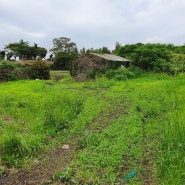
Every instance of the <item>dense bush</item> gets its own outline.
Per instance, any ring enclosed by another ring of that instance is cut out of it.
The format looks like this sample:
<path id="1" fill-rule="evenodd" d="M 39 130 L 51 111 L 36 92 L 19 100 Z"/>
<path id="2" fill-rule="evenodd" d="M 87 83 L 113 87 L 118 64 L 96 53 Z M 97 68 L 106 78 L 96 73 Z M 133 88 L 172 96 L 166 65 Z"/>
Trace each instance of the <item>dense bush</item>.
<path id="1" fill-rule="evenodd" d="M 21 68 L 16 68 L 9 74 L 8 79 L 8 80 L 13 81 L 24 79 L 29 79 L 30 77 L 29 72 L 30 74 L 30 68 L 28 67 L 23 67 Z"/>
<path id="2" fill-rule="evenodd" d="M 62 52 L 58 52 L 60 53 L 57 53 L 54 59 L 52 68 L 58 70 L 69 70 L 70 63 L 71 61 L 71 57 L 66 54 Z"/>
<path id="3" fill-rule="evenodd" d="M 168 49 L 167 45 L 163 44 L 148 44 L 136 43 L 138 44 L 134 44 L 122 46 L 118 48 L 117 49 L 115 52 L 117 55 L 131 59 L 133 63 L 131 63 L 135 66 L 139 67 L 144 70 L 151 71 L 162 72 L 167 71 L 168 68 L 167 67 L 169 62 L 170 56 L 171 51 Z"/>
<path id="4" fill-rule="evenodd" d="M 48 64 L 47 63 L 47 62 L 40 60 L 42 59 L 37 59 L 39 60 L 34 61 L 32 65 L 31 66 L 31 75 L 30 73 L 31 78 L 36 79 L 43 79 L 47 80 L 50 79 L 50 68 Z"/>
<path id="5" fill-rule="evenodd" d="M 48 65 L 45 61 L 39 60 L 38 61 L 34 61 L 31 65 L 22 64 L 18 63 L 14 63 L 5 61 L 1 63 L 0 64 L 0 82 L 5 81 L 14 81 L 22 79 L 46 79 L 46 80 L 50 78 L 50 69 Z"/>
<path id="6" fill-rule="evenodd" d="M 12 72 L 16 67 L 16 66 L 9 62 L 2 62 L 0 65 L 0 81 L 8 81 L 9 79 L 9 77 Z"/>
<path id="7" fill-rule="evenodd" d="M 120 68 L 116 70 L 110 69 L 105 72 L 105 76 L 109 79 L 114 79 L 119 81 L 124 80 L 131 78 L 134 78 L 135 76 L 135 74 L 133 72 L 126 68 Z"/>

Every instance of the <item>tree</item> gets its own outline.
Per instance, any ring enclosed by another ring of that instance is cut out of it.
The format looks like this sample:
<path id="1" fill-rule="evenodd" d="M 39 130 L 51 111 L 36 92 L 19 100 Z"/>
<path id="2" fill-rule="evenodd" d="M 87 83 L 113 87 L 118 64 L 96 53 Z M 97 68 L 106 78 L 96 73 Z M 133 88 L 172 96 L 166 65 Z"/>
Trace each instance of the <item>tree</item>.
<path id="1" fill-rule="evenodd" d="M 74 42 L 70 42 L 71 40 L 70 38 L 64 37 L 59 37 L 61 38 L 57 38 L 53 39 L 53 48 L 49 50 L 55 54 L 61 52 L 68 53 L 66 54 L 70 55 L 76 52 L 77 51 L 77 47 L 75 43 Z"/>
<path id="2" fill-rule="evenodd" d="M 36 56 L 38 56 L 42 58 L 46 58 L 45 57 L 47 53 L 47 50 L 45 48 L 41 47 L 37 47 L 35 53 L 36 51 Z"/>
<path id="3" fill-rule="evenodd" d="M 37 44 L 34 44 L 34 46 L 30 46 L 28 42 L 21 39 L 17 44 L 17 42 L 13 43 L 9 43 L 9 44 L 5 46 L 5 50 L 7 54 L 7 58 L 8 60 L 12 57 L 14 57 L 16 60 L 16 57 L 19 57 L 20 60 L 25 59 L 35 60 L 37 56 L 44 58 L 46 56 L 47 52 L 46 48 L 38 47 Z"/>
<path id="4" fill-rule="evenodd" d="M 79 54 L 81 55 L 84 55 L 86 53 L 86 49 L 84 47 L 80 50 Z"/>
<path id="5" fill-rule="evenodd" d="M 29 45 L 29 43 L 27 42 L 25 42 L 21 39 L 18 43 L 14 42 L 16 43 L 11 43 L 5 46 L 5 50 L 7 51 L 7 55 L 10 56 L 19 57 L 20 61 L 26 53 L 28 51 L 26 51 Z"/>
<path id="6" fill-rule="evenodd" d="M 132 64 L 143 69 L 148 71 L 153 70 L 158 72 L 162 72 L 167 71 L 167 64 L 169 61 L 169 51 L 166 46 L 167 45 L 161 44 L 148 44 L 136 43 L 138 44 L 133 44 L 129 45 L 121 46 L 116 52 L 117 55 L 131 59 L 133 62 Z"/>
<path id="7" fill-rule="evenodd" d="M 115 50 L 119 49 L 121 47 L 121 43 L 117 42 L 116 42 L 115 46 Z"/>
<path id="8" fill-rule="evenodd" d="M 62 69 L 69 70 L 71 65 L 72 60 L 73 60 L 78 57 L 78 52 L 76 44 L 73 41 L 72 43 L 70 38 L 63 37 L 59 37 L 61 38 L 57 38 L 53 39 L 53 48 L 49 51 L 52 52 L 54 56 L 54 63 L 53 65 L 54 69 Z"/>
<path id="9" fill-rule="evenodd" d="M 107 48 L 109 47 L 105 47 L 105 46 L 101 48 L 100 47 L 99 51 L 105 54 L 110 54 L 111 53 L 109 49 Z"/>
<path id="10" fill-rule="evenodd" d="M 98 49 L 94 49 L 92 48 L 87 50 L 87 52 L 90 52 L 100 54 L 110 54 L 111 52 L 108 48 L 108 47 L 103 46 L 103 47 Z"/>
<path id="11" fill-rule="evenodd" d="M 58 52 L 55 56 L 53 64 L 53 69 L 64 70 L 69 70 L 71 62 L 72 59 L 65 53 L 63 52 Z"/>
<path id="12" fill-rule="evenodd" d="M 169 66 L 168 64 L 169 70 L 170 73 L 175 75 L 176 76 L 179 72 L 184 73 L 185 67 L 185 55 L 183 54 L 178 54 L 180 53 L 176 54 L 178 53 L 173 53 L 171 56 Z"/>

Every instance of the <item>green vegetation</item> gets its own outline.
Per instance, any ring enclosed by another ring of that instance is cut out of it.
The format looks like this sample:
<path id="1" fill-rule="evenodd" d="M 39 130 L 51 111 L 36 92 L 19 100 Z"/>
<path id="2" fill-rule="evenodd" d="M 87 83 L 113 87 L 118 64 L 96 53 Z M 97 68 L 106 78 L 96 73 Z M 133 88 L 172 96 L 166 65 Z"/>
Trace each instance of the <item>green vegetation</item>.
<path id="1" fill-rule="evenodd" d="M 126 80 L 130 78 L 134 78 L 135 76 L 135 74 L 129 69 L 124 68 L 120 68 L 116 70 L 110 69 L 105 72 L 105 76 L 109 79 L 114 79 L 119 81 Z"/>
<path id="2" fill-rule="evenodd" d="M 0 154 L 1 158 L 0 177 L 8 166 L 23 167 L 31 163 L 30 159 L 43 153 L 49 149 L 58 146 L 62 146 L 67 140 L 75 141 L 77 146 L 73 158 L 64 170 L 60 170 L 52 176 L 53 181 L 60 181 L 67 184 L 71 183 L 76 184 L 111 184 L 120 183 L 140 185 L 141 184 L 162 184 L 166 185 L 171 184 L 185 184 L 185 160 L 184 156 L 185 144 L 185 124 L 184 116 L 185 112 L 185 99 L 184 95 L 185 87 L 185 74 L 180 74 L 174 77 L 165 74 L 143 73 L 137 78 L 120 81 L 103 77 L 87 82 L 77 83 L 66 74 L 59 82 L 54 82 L 55 78 L 47 82 L 43 80 L 35 81 L 19 81 L 0 84 Z"/>
<path id="3" fill-rule="evenodd" d="M 161 43 L 156 44 L 148 43 L 149 44 L 138 43 L 136 44 L 128 44 L 124 46 L 122 46 L 118 44 L 114 52 L 117 55 L 131 59 L 133 63 L 131 63 L 135 66 L 139 67 L 144 70 L 149 71 L 161 72 L 171 74 L 177 75 L 177 73 L 182 72 L 184 72 L 185 54 L 185 45 L 179 46 L 175 46 L 172 44 L 159 44 Z"/>
<path id="4" fill-rule="evenodd" d="M 7 61 L 3 61 L 0 66 L 0 82 L 5 81 L 13 81 L 23 79 L 28 79 L 30 78 L 30 74 L 31 70 L 29 66 L 27 65 L 15 64 Z"/>
<path id="5" fill-rule="evenodd" d="M 69 70 L 71 67 L 71 62 L 78 57 L 78 50 L 76 45 L 73 41 L 72 43 L 70 38 L 63 37 L 59 37 L 61 38 L 57 38 L 53 39 L 53 48 L 49 50 L 53 53 L 54 57 L 53 62 L 52 69 L 59 70 Z"/>
<path id="6" fill-rule="evenodd" d="M 8 43 L 10 44 L 6 45 L 4 49 L 5 49 L 7 55 L 7 59 L 10 60 L 13 56 L 15 61 L 17 56 L 18 58 L 19 56 L 19 60 L 25 59 L 28 60 L 33 59 L 31 60 L 36 60 L 37 55 L 38 56 L 42 58 L 46 57 L 47 51 L 45 48 L 39 47 L 35 43 L 34 46 L 29 46 L 29 42 L 25 41 L 21 39 L 17 44 L 17 42 L 13 43 Z"/>
<path id="7" fill-rule="evenodd" d="M 33 62 L 30 66 L 31 70 L 30 73 L 30 77 L 33 79 L 43 79 L 47 80 L 50 79 L 50 68 L 46 61 L 41 61 L 43 60 L 39 59 L 34 61 Z"/>
<path id="8" fill-rule="evenodd" d="M 49 66 L 46 62 L 39 59 L 35 61 L 32 61 L 32 63 L 28 65 L 29 64 L 11 63 L 13 62 L 3 61 L 0 65 L 0 82 L 7 81 L 14 81 L 22 79 L 44 79 L 46 80 L 50 78 L 50 70 Z"/>

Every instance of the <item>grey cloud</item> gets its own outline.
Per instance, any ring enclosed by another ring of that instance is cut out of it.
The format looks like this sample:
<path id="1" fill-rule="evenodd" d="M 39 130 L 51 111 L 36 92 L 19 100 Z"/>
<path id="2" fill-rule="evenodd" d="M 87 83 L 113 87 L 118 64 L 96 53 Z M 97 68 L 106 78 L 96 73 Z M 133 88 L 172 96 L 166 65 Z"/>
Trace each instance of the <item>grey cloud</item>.
<path id="1" fill-rule="evenodd" d="M 70 37 L 80 48 L 84 46 L 87 48 L 109 46 L 112 50 L 117 40 L 123 44 L 139 42 L 162 42 L 178 44 L 184 44 L 185 29 L 183 23 L 185 16 L 184 10 L 185 8 L 185 0 L 129 0 L 77 0 L 34 0 L 30 1 L 20 0 L 0 0 L 0 49 L 10 42 L 16 42 L 23 39 L 32 43 L 35 42 L 48 49 L 52 47 L 52 39 L 63 36 Z"/>

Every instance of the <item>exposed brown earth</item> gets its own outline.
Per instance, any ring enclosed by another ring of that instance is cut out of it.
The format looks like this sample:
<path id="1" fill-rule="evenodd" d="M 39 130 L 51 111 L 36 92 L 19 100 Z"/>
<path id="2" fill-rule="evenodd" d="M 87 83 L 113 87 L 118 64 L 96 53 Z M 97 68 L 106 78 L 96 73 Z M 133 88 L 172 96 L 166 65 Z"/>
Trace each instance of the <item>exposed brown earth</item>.
<path id="1" fill-rule="evenodd" d="M 14 173 L 9 172 L 7 177 L 4 177 L 0 182 L 1 185 L 27 185 L 48 184 L 53 184 L 52 179 L 53 175 L 57 172 L 62 171 L 66 168 L 67 165 L 69 165 L 74 155 L 76 149 L 77 143 L 72 140 L 68 143 L 71 149 L 65 149 L 61 147 L 54 149 L 53 149 L 47 153 L 44 154 L 34 161 L 35 164 L 33 168 L 29 170 L 23 169 L 19 170 L 18 172 Z"/>

